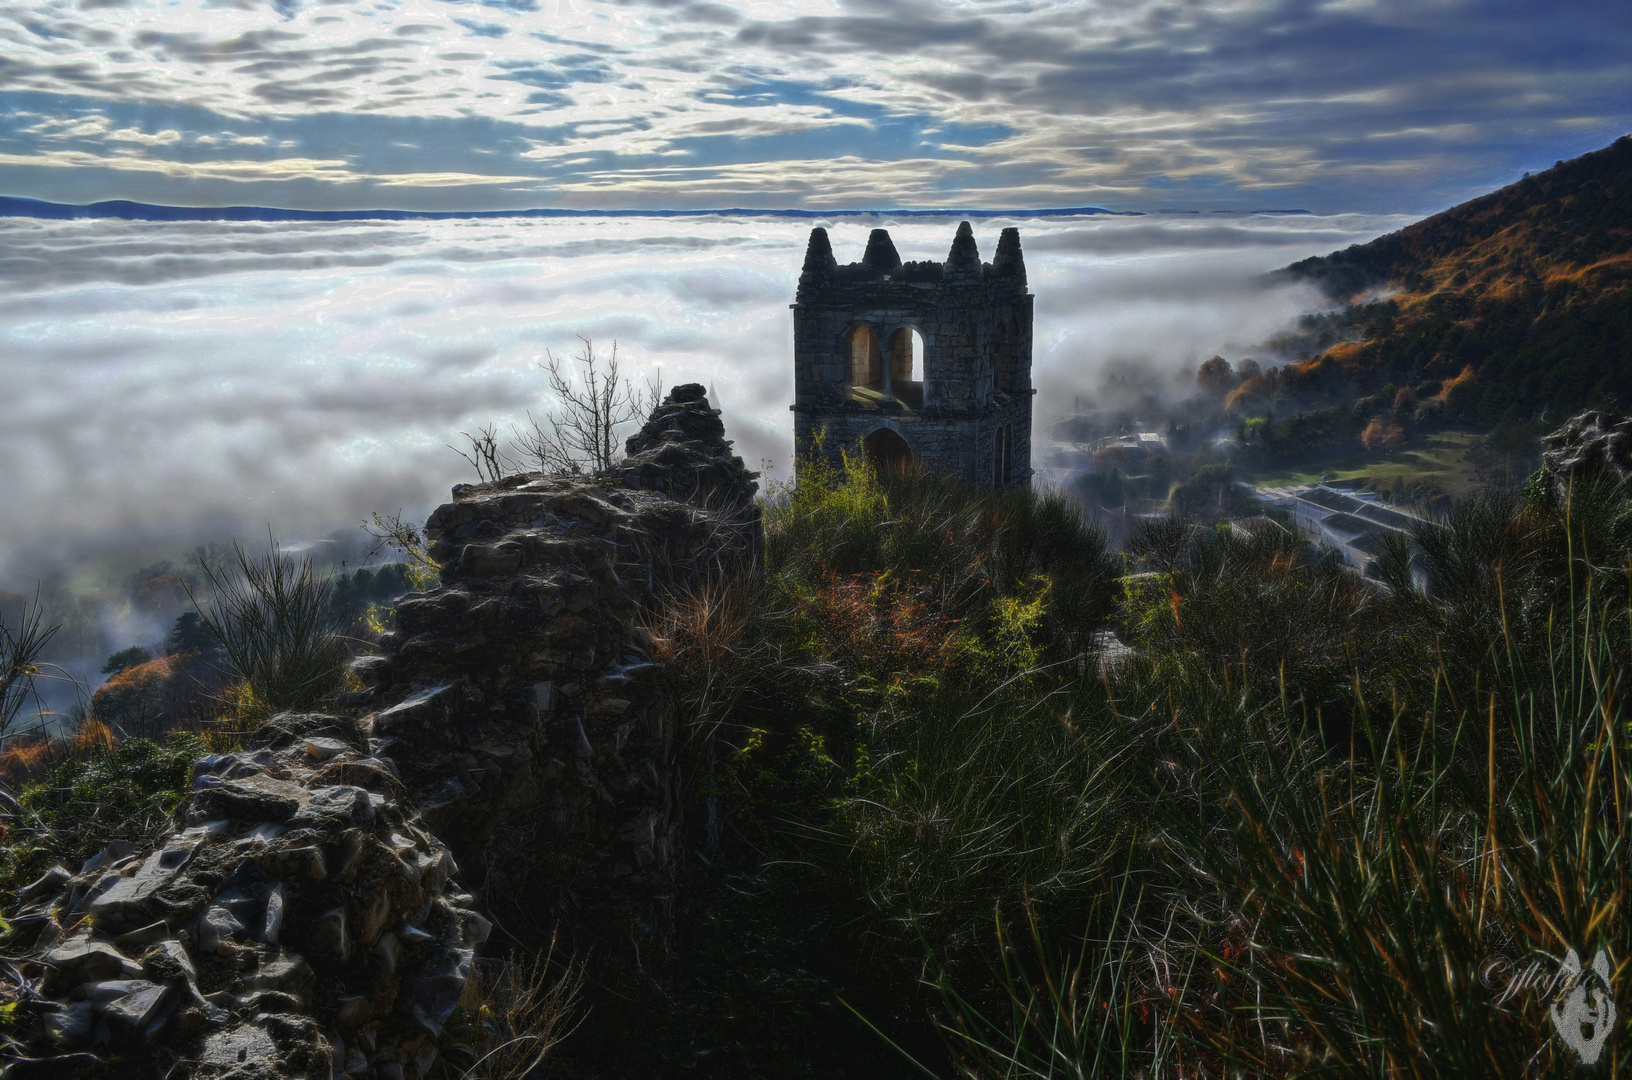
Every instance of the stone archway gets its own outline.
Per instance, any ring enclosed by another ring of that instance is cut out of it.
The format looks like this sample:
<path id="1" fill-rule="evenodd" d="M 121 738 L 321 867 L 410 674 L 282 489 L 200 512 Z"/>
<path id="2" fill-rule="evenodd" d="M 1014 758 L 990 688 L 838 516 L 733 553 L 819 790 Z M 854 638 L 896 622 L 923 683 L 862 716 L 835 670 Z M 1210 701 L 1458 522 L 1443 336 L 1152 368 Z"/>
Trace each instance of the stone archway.
<path id="1" fill-rule="evenodd" d="M 896 470 L 904 468 L 911 463 L 912 455 L 910 448 L 900 434 L 886 427 L 880 427 L 865 438 L 864 445 L 869 461 L 879 470 Z"/>

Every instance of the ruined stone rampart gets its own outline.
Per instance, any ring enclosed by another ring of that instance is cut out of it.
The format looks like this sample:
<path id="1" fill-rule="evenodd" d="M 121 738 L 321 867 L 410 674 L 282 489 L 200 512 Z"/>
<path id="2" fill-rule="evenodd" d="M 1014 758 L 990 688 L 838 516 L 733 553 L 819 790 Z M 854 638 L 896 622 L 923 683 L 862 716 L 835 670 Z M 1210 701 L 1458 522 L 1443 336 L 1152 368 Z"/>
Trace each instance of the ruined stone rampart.
<path id="1" fill-rule="evenodd" d="M 460 488 L 426 525 L 443 583 L 402 599 L 385 654 L 357 663 L 368 689 L 362 716 L 280 715 L 257 731 L 244 752 L 202 759 L 172 834 L 154 851 L 109 849 L 75 873 L 59 866 L 22 892 L 14 919 L 37 994 L 27 1005 L 34 1059 L 13 1061 L 7 1076 L 89 1076 L 117 1053 L 130 1076 L 416 1080 L 432 1070 L 443 1028 L 463 995 L 476 949 L 496 921 L 516 946 L 545 939 L 559 921 L 623 942 L 661 936 L 682 855 L 677 775 L 681 716 L 640 625 L 656 603 L 714 577 L 756 573 L 762 542 L 753 484 L 699 386 L 678 386 L 633 439 L 616 475 L 598 478 L 523 476 Z"/>
<path id="2" fill-rule="evenodd" d="M 58 866 L 21 893 L 13 924 L 31 939 L 38 1000 L 26 1003 L 27 1022 L 40 1024 L 34 1060 L 11 1062 L 7 1076 L 71 1077 L 117 1054 L 130 1075 L 224 1078 L 371 1076 L 384 1080 L 424 1074 L 435 1055 L 435 1041 L 457 1004 L 489 925 L 454 881 L 455 863 L 445 846 L 418 825 L 392 764 L 371 754 L 366 726 L 349 717 L 285 714 L 258 729 L 244 752 L 204 758 L 195 764 L 193 790 L 170 837 L 149 853 L 111 845 L 74 874 Z"/>
<path id="3" fill-rule="evenodd" d="M 396 763 L 431 829 L 451 846 L 472 885 L 510 930 L 523 937 L 545 934 L 559 917 L 603 924 L 627 919 L 649 929 L 664 918 L 677 866 L 681 811 L 676 801 L 677 706 L 640 626 L 643 614 L 664 597 L 715 578 L 755 573 L 761 542 L 753 478 L 723 439 L 723 427 L 698 386 L 677 387 L 628 444 L 628 456 L 611 482 L 532 475 L 461 487 L 426 523 L 431 555 L 443 569 L 440 588 L 401 600 L 392 654 L 367 669 L 388 705 L 372 717 L 380 755 Z"/>

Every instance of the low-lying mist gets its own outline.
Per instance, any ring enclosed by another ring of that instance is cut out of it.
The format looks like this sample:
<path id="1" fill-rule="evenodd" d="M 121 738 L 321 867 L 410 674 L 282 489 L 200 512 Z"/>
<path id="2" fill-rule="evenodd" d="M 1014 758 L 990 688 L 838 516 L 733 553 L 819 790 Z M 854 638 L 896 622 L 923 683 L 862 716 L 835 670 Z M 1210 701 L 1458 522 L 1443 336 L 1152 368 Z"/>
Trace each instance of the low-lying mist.
<path id="1" fill-rule="evenodd" d="M 577 352 L 583 335 L 605 354 L 615 340 L 624 372 L 637 382 L 704 382 L 745 460 L 785 479 L 791 459 L 791 300 L 810 226 L 827 226 L 839 261 L 859 259 L 870 228 L 888 226 L 903 259 L 944 259 L 958 221 L 856 216 L 825 219 L 719 218 L 306 223 L 182 223 L 0 219 L 0 339 L 7 375 L 0 452 L 0 590 L 43 597 L 97 631 L 58 646 L 77 674 L 88 677 L 109 649 L 161 639 L 174 604 L 148 612 L 129 582 L 162 559 L 182 568 L 196 544 L 272 536 L 336 562 L 360 558 L 368 540 L 355 525 L 375 510 L 420 519 L 473 471 L 448 446 L 489 423 L 501 434 L 550 410 L 539 359 Z M 1019 225 L 1035 302 L 1036 430 L 1077 409 L 1106 407 L 1118 386 L 1190 394 L 1195 366 L 1209 355 L 1242 356 L 1323 302 L 1309 287 L 1265 284 L 1263 272 L 1391 230 L 1402 219 L 1360 215 L 1214 215 L 985 219 L 974 230 L 988 260 L 1002 226 Z"/>

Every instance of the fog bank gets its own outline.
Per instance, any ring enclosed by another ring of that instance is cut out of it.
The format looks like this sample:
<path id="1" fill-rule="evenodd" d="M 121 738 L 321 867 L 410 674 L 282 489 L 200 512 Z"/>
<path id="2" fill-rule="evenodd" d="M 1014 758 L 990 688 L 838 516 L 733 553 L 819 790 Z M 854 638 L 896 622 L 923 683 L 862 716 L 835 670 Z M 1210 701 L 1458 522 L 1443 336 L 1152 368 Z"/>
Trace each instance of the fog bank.
<path id="1" fill-rule="evenodd" d="M 472 471 L 445 445 L 489 422 L 502 431 L 550 407 L 538 362 L 547 348 L 571 354 L 582 335 L 618 355 L 634 379 L 708 384 L 744 459 L 785 476 L 791 452 L 791 302 L 809 227 L 826 224 L 841 262 L 859 258 L 870 228 L 887 225 L 904 260 L 945 258 L 957 220 L 841 217 L 823 221 L 715 218 L 305 223 L 190 223 L 0 219 L 0 346 L 4 351 L 7 420 L 0 431 L 0 587 L 23 590 L 53 572 L 213 539 L 276 535 L 298 543 L 349 528 L 374 509 L 422 516 Z M 1320 302 L 1305 288 L 1259 284 L 1261 272 L 1399 227 L 1403 220 L 1371 215 L 1209 215 L 981 220 L 975 232 L 987 260 L 1002 226 L 1019 225 L 1037 309 L 1034 363 L 1039 425 L 1093 396 L 1110 368 L 1134 368 L 1163 377 L 1215 353 L 1238 357 Z"/>

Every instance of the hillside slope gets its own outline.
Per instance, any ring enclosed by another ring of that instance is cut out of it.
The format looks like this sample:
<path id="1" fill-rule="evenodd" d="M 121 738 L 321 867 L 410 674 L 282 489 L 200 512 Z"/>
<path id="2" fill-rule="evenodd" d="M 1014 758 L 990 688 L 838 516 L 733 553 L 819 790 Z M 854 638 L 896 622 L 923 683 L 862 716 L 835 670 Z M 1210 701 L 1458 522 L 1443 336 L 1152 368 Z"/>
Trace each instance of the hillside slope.
<path id="1" fill-rule="evenodd" d="M 1443 383 L 1447 416 L 1487 425 L 1534 419 L 1543 409 L 1558 413 L 1586 405 L 1632 403 L 1632 135 L 1610 145 L 1363 245 L 1293 264 L 1283 273 L 1315 282 L 1334 298 L 1355 304 L 1344 318 L 1348 338 L 1287 372 L 1305 387 L 1342 381 L 1367 389 L 1432 381 Z"/>

